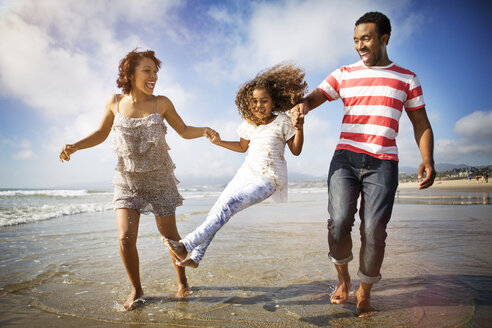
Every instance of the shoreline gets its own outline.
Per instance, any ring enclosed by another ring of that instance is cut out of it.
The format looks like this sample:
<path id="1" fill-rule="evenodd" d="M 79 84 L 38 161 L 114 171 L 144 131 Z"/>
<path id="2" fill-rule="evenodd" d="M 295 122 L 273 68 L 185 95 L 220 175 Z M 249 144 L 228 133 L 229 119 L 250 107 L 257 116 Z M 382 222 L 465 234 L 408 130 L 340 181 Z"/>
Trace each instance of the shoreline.
<path id="1" fill-rule="evenodd" d="M 438 180 L 436 179 L 431 187 L 426 190 L 433 191 L 433 190 L 437 191 L 460 192 L 492 192 L 492 183 L 486 183 L 480 180 L 481 181 L 463 179 L 457 180 Z M 413 189 L 418 190 L 419 182 L 404 182 L 399 184 L 398 189 L 403 190 Z"/>
<path id="2" fill-rule="evenodd" d="M 436 179 L 431 187 L 424 190 L 433 191 L 460 192 L 492 192 L 492 182 L 486 183 L 481 180 L 477 181 L 473 179 L 471 180 L 464 179 L 454 180 L 442 180 Z M 327 181 L 296 181 L 288 183 L 289 189 L 327 188 Z M 419 182 L 415 181 L 410 182 L 400 182 L 398 188 L 400 190 L 418 190 Z"/>

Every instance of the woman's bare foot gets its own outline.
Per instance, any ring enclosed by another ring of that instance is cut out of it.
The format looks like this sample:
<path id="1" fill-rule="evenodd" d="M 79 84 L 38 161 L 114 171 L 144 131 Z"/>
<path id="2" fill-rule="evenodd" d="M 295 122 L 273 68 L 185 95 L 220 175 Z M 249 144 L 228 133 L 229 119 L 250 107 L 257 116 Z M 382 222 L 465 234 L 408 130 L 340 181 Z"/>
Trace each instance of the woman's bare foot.
<path id="1" fill-rule="evenodd" d="M 176 263 L 178 266 L 185 267 L 197 268 L 199 265 L 199 263 L 197 263 L 193 260 L 190 258 L 188 258 L 182 261 L 178 261 L 177 259 Z"/>
<path id="2" fill-rule="evenodd" d="M 180 242 L 176 241 L 163 237 L 161 237 L 162 242 L 164 242 L 172 253 L 176 256 L 176 258 L 182 261 L 186 259 L 188 253 L 184 245 Z"/>
<path id="3" fill-rule="evenodd" d="M 330 299 L 331 303 L 342 304 L 346 302 L 348 300 L 349 296 L 350 287 L 350 283 L 348 283 L 342 282 L 341 284 L 340 282 L 336 290 L 333 294 Z"/>
<path id="4" fill-rule="evenodd" d="M 129 311 L 133 310 L 139 306 L 140 305 L 144 303 L 144 300 L 141 298 L 144 294 L 142 289 L 137 289 L 139 290 L 132 290 L 127 300 L 124 305 L 125 310 Z"/>
<path id="5" fill-rule="evenodd" d="M 369 317 L 375 314 L 376 313 L 376 309 L 370 305 L 370 295 L 367 295 L 361 287 L 357 292 L 357 316 L 362 318 Z"/>
<path id="6" fill-rule="evenodd" d="M 184 298 L 187 296 L 188 296 L 193 293 L 190 288 L 188 284 L 187 283 L 185 284 L 179 284 L 178 287 L 178 291 L 176 295 L 176 297 L 180 298 Z"/>

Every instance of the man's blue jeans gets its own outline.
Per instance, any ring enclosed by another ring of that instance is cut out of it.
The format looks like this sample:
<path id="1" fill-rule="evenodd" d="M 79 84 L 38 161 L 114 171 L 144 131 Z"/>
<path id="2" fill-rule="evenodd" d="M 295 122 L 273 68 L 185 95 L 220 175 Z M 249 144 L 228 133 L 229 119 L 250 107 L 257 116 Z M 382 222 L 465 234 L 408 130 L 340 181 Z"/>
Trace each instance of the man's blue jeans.
<path id="1" fill-rule="evenodd" d="M 328 230 L 329 256 L 333 263 L 340 265 L 346 264 L 353 259 L 351 232 L 357 210 L 357 203 L 360 194 L 360 209 L 359 214 L 361 221 L 360 228 L 361 244 L 358 275 L 362 282 L 369 283 L 375 283 L 381 279 L 380 270 L 384 256 L 386 234 L 386 228 L 391 216 L 395 193 L 398 185 L 398 162 L 390 160 L 381 160 L 366 154 L 358 153 L 346 150 L 337 150 L 331 162 L 328 178 L 328 189 L 329 197 L 328 210 L 330 217 L 328 221 Z"/>

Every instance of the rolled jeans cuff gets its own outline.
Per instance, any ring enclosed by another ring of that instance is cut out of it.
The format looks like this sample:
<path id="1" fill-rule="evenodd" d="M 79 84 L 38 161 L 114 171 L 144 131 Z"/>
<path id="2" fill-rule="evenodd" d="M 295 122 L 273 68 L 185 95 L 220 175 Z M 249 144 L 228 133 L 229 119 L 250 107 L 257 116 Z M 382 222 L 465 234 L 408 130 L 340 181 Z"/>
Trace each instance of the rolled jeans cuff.
<path id="1" fill-rule="evenodd" d="M 353 254 L 350 254 L 350 256 L 344 259 L 340 260 L 333 258 L 329 253 L 328 256 L 332 262 L 333 263 L 337 265 L 344 265 L 350 262 L 353 258 Z"/>
<path id="2" fill-rule="evenodd" d="M 189 242 L 183 239 L 178 241 L 183 244 L 185 247 L 188 253 L 191 253 L 194 248 L 189 244 Z"/>
<path id="3" fill-rule="evenodd" d="M 374 277 L 370 277 L 365 275 L 359 270 L 357 274 L 360 279 L 360 281 L 365 283 L 368 284 L 372 284 L 378 282 L 382 278 L 380 273 L 379 275 Z"/>

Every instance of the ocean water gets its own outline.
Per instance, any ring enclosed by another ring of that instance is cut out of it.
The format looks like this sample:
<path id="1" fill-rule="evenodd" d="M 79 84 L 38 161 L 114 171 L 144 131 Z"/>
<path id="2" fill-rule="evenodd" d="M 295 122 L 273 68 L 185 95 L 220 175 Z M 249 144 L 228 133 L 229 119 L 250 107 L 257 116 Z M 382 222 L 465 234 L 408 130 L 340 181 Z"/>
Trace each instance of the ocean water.
<path id="1" fill-rule="evenodd" d="M 112 200 L 113 192 L 109 191 L 88 190 L 82 189 L 70 190 L 72 189 L 0 189 L 0 227 L 34 222 L 48 220 L 77 214 L 106 212 L 113 210 Z M 200 198 L 218 196 L 220 191 L 207 189 L 203 190 L 194 188 L 180 190 L 181 194 L 188 199 Z"/>
<path id="2" fill-rule="evenodd" d="M 166 248 L 162 245 L 153 217 L 147 214 L 141 218 L 138 243 L 141 276 L 145 294 L 145 304 L 132 312 L 124 312 L 122 306 L 129 292 L 129 283 L 119 256 L 114 214 L 111 208 L 112 193 L 81 190 L 73 191 L 3 190 L 1 204 L 3 223 L 0 227 L 0 327 L 145 327 L 154 326 L 177 327 L 487 327 L 492 319 L 492 259 L 488 250 L 492 245 L 492 205 L 482 200 L 490 198 L 490 194 L 422 193 L 403 190 L 399 193 L 388 229 L 387 247 L 382 271 L 383 279 L 373 288 L 372 303 L 380 311 L 373 317 L 361 320 L 355 317 L 355 292 L 358 286 L 357 271 L 359 243 L 358 218 L 353 229 L 354 261 L 350 263 L 350 273 L 353 278 L 352 297 L 346 305 L 331 305 L 329 299 L 336 286 L 336 274 L 327 258 L 326 223 L 327 192 L 323 189 L 290 189 L 288 203 L 278 204 L 267 201 L 238 213 L 216 236 L 199 268 L 187 270 L 187 275 L 194 294 L 184 300 L 175 299 L 176 277 Z M 200 224 L 218 196 L 220 191 L 195 190 L 181 190 L 186 202 L 176 212 L 179 231 L 183 236 Z M 19 213 L 26 213 L 21 221 L 12 214 Z"/>

